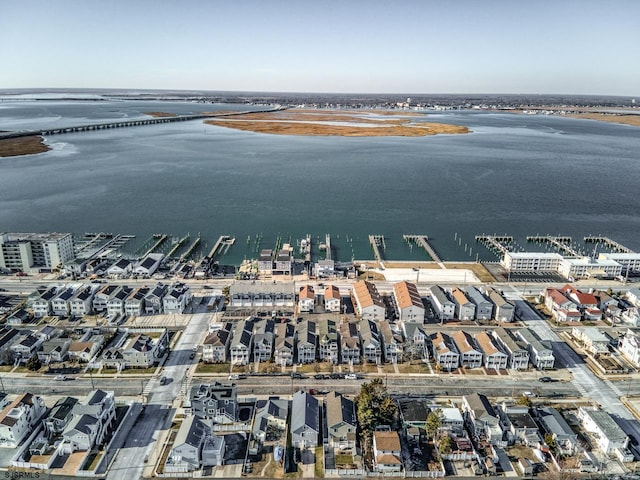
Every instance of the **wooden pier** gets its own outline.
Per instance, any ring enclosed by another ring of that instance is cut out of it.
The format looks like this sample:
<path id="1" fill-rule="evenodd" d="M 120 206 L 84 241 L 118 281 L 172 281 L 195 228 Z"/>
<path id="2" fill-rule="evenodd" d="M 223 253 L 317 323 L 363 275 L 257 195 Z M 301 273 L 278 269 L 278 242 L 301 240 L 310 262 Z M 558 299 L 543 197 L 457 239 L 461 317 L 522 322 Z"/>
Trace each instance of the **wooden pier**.
<path id="1" fill-rule="evenodd" d="M 331 245 L 331 239 L 330 234 L 326 234 L 325 239 L 325 246 L 326 250 L 325 255 L 326 260 L 331 260 L 332 258 Z"/>
<path id="2" fill-rule="evenodd" d="M 603 244 L 611 249 L 617 253 L 635 253 L 634 251 L 615 241 L 607 237 L 597 236 L 588 236 L 584 238 L 585 243 L 599 243 Z"/>
<path id="3" fill-rule="evenodd" d="M 380 249 L 384 250 L 386 247 L 384 235 L 369 235 L 369 241 L 372 247 L 374 254 L 375 259 L 380 265 L 380 267 L 384 269 L 383 258 Z"/>
<path id="4" fill-rule="evenodd" d="M 503 236 L 495 235 L 479 235 L 475 236 L 475 241 L 485 245 L 489 249 L 503 255 L 510 250 L 503 244 L 513 244 L 513 237 L 504 235 Z"/>
<path id="5" fill-rule="evenodd" d="M 568 236 L 528 236 L 526 241 L 533 242 L 546 242 L 552 245 L 557 248 L 560 252 L 564 252 L 570 257 L 580 257 L 583 255 L 572 247 L 571 246 L 572 238 Z"/>
<path id="6" fill-rule="evenodd" d="M 412 241 L 424 249 L 433 261 L 439 264 L 440 268 L 445 268 L 445 266 L 433 247 L 429 244 L 429 237 L 425 235 L 403 235 L 403 239 L 408 242 Z"/>
<path id="7" fill-rule="evenodd" d="M 220 236 L 209 253 L 208 256 L 209 259 L 213 259 L 215 255 L 219 254 L 223 254 L 227 252 L 231 245 L 235 244 L 235 238 L 228 235 Z"/>
<path id="8" fill-rule="evenodd" d="M 198 236 L 185 252 L 182 254 L 179 261 L 182 263 L 190 257 L 202 240 L 199 234 Z"/>
<path id="9" fill-rule="evenodd" d="M 172 257 L 185 242 L 191 237 L 188 233 L 187 235 L 178 240 L 173 246 L 167 254 L 167 257 Z"/>
<path id="10" fill-rule="evenodd" d="M 107 250 L 111 249 L 119 250 L 130 240 L 136 236 L 132 235 L 111 234 L 99 233 L 93 233 L 91 234 L 85 234 L 85 236 L 92 237 L 89 241 L 78 248 L 76 255 L 79 258 L 94 258 L 99 256 Z M 106 239 L 109 240 L 101 246 L 98 247 L 99 242 Z M 95 251 L 90 250 L 95 248 Z"/>
<path id="11" fill-rule="evenodd" d="M 143 258 L 157 250 L 168 238 L 168 234 L 154 234 L 152 238 L 156 240 L 154 244 L 149 248 L 146 251 L 142 256 L 141 254 L 141 258 Z"/>

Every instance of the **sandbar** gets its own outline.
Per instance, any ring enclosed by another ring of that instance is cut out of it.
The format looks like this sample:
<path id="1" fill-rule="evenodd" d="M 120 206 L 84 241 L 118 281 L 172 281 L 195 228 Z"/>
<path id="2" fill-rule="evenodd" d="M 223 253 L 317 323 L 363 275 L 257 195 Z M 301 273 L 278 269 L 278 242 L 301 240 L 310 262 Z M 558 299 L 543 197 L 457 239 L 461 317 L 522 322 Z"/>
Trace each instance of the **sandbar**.
<path id="1" fill-rule="evenodd" d="M 51 150 L 44 142 L 42 136 L 36 135 L 21 137 L 4 139 L 0 140 L 0 157 L 6 157 L 26 155 L 42 153 Z"/>

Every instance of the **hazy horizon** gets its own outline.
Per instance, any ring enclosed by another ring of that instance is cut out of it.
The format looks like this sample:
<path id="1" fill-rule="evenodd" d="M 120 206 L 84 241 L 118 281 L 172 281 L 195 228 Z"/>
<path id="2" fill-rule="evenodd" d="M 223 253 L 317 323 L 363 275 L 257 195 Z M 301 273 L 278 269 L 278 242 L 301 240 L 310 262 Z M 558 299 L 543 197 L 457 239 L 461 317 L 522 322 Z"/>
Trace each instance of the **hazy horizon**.
<path id="1" fill-rule="evenodd" d="M 640 67 L 634 60 L 640 34 L 634 21 L 640 15 L 640 1 L 620 0 L 605 3 L 594 0 L 539 1 L 527 3 L 501 0 L 443 2 L 424 0 L 393 2 L 371 0 L 298 2 L 289 0 L 227 2 L 195 0 L 159 3 L 150 0 L 101 2 L 25 0 L 0 3 L 0 42 L 12 46 L 3 53 L 3 74 L 0 78 L 0 89 L 95 89 L 340 94 L 445 94 L 637 96 Z"/>

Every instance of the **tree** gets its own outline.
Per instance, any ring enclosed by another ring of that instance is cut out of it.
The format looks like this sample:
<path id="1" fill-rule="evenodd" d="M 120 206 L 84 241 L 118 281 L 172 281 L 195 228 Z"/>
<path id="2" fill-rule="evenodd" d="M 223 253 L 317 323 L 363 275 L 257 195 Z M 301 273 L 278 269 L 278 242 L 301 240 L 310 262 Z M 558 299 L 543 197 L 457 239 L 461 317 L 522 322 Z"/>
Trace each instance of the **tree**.
<path id="1" fill-rule="evenodd" d="M 443 415 L 442 410 L 438 408 L 439 409 L 432 410 L 427 416 L 425 424 L 425 428 L 427 435 L 435 441 L 435 437 L 436 437 L 442 424 L 443 419 Z"/>
<path id="2" fill-rule="evenodd" d="M 26 366 L 28 370 L 32 371 L 36 371 L 40 369 L 42 365 L 36 353 L 26 362 Z"/>
<path id="3" fill-rule="evenodd" d="M 530 398 L 526 395 L 523 394 L 518 398 L 517 403 L 519 405 L 530 407 L 531 407 L 532 403 Z"/>
<path id="4" fill-rule="evenodd" d="M 363 383 L 360 392 L 355 400 L 356 404 L 356 413 L 360 429 L 365 437 L 369 437 L 378 425 L 390 425 L 393 423 L 397 413 L 397 407 L 395 403 L 388 393 L 381 378 L 376 378 L 371 381 Z"/>
<path id="5" fill-rule="evenodd" d="M 552 451 L 556 449 L 557 448 L 557 444 L 555 439 L 552 433 L 546 433 L 544 436 L 544 441 L 547 445 Z"/>
<path id="6" fill-rule="evenodd" d="M 439 450 L 441 454 L 446 454 L 444 455 L 451 453 L 453 444 L 451 437 L 447 434 L 447 435 L 442 437 L 439 442 L 438 446 L 438 450 Z"/>

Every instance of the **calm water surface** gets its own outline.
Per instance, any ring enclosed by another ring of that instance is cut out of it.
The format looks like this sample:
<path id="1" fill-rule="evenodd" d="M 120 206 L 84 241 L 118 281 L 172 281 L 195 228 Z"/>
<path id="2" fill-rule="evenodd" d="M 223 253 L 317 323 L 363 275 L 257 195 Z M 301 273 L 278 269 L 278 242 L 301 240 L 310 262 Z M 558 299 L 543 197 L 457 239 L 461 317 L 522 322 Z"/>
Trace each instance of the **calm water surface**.
<path id="1" fill-rule="evenodd" d="M 579 241 L 586 234 L 604 234 L 634 249 L 640 250 L 640 202 L 637 191 L 640 174 L 640 128 L 567 118 L 472 112 L 455 112 L 429 115 L 429 120 L 469 126 L 473 134 L 414 138 L 380 138 L 300 137 L 257 134 L 204 125 L 201 121 L 52 136 L 46 140 L 53 150 L 44 154 L 0 159 L 0 231 L 70 231 L 76 233 L 103 231 L 136 234 L 138 244 L 157 232 L 179 235 L 200 233 L 210 249 L 218 235 L 229 234 L 238 238 L 225 260 L 236 263 L 261 248 L 273 248 L 277 238 L 294 243 L 308 233 L 318 240 L 331 233 L 338 260 L 372 257 L 368 234 L 385 234 L 387 259 L 428 259 L 425 253 L 405 245 L 401 234 L 427 234 L 443 258 L 453 260 L 496 259 L 473 239 L 480 233 L 509 233 L 524 247 L 526 234 L 569 234 Z M 237 109 L 236 105 L 207 105 L 172 102 L 130 102 L 25 102 L 0 104 L 0 130 L 25 129 L 137 118 L 152 110 L 182 113 Z"/>

